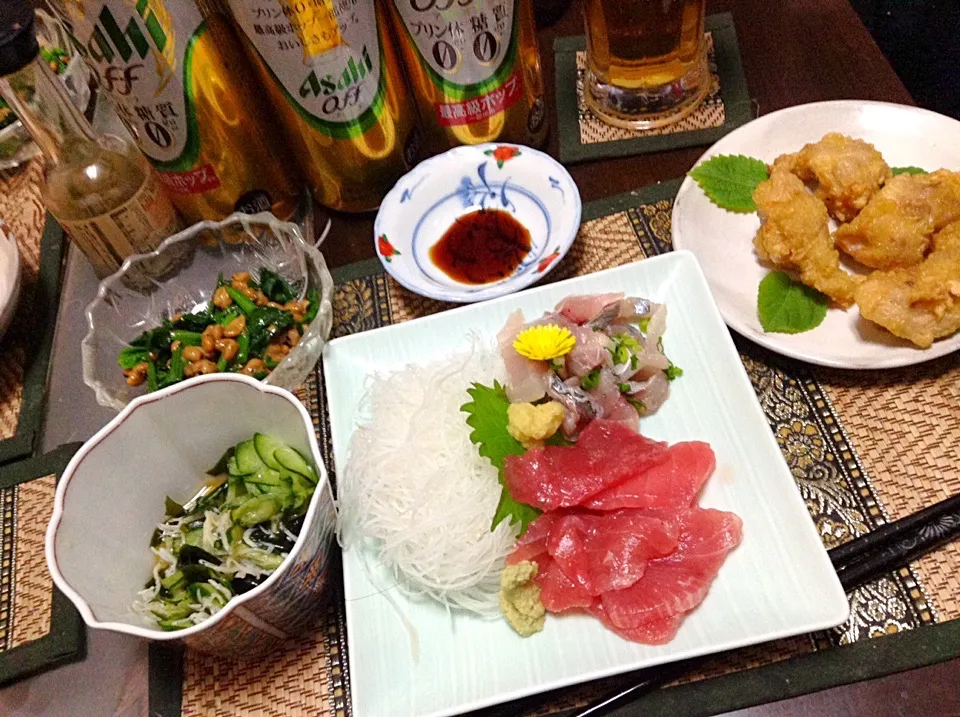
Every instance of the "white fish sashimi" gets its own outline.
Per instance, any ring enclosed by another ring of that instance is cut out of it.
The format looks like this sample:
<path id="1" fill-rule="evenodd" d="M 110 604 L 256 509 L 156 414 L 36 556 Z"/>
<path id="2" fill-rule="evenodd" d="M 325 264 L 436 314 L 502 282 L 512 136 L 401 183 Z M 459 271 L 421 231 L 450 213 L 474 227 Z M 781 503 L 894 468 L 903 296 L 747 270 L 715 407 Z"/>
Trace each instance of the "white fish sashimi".
<path id="1" fill-rule="evenodd" d="M 606 305 L 623 299 L 625 295 L 621 292 L 615 293 L 588 295 L 574 295 L 566 297 L 554 309 L 570 320 L 577 324 L 585 323 L 601 312 Z"/>
<path id="2" fill-rule="evenodd" d="M 609 350 L 612 342 L 608 335 L 600 331 L 595 331 L 589 328 L 576 326 L 571 331 L 575 339 L 576 343 L 572 351 L 566 356 L 566 369 L 572 375 L 580 377 L 584 376 L 593 369 L 610 363 L 611 357 Z"/>
<path id="3" fill-rule="evenodd" d="M 530 360 L 517 353 L 513 346 L 514 341 L 519 333 L 526 327 L 523 311 L 518 309 L 509 316 L 506 323 L 497 336 L 501 356 L 507 372 L 506 393 L 510 402 L 532 402 L 543 398 L 546 393 L 550 372 L 545 362 Z"/>

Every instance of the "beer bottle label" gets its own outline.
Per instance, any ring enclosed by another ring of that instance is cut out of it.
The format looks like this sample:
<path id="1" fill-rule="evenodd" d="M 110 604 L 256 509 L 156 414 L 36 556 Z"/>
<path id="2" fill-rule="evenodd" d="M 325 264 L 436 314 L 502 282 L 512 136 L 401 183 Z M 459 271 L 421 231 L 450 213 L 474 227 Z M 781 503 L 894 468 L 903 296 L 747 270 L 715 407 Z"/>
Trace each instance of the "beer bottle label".
<path id="1" fill-rule="evenodd" d="M 156 175 L 151 171 L 141 187 L 128 201 L 107 213 L 89 219 L 59 220 L 60 225 L 92 263 L 97 274 L 102 277 L 107 276 L 118 270 L 122 261 L 129 255 L 152 252 L 164 238 L 177 232 L 178 221 L 173 209 L 156 180 Z"/>
<path id="2" fill-rule="evenodd" d="M 386 93 L 386 75 L 384 69 L 374 0 L 231 0 L 231 8 L 238 23 L 290 104 L 309 125 L 332 138 L 349 139 L 362 135 L 377 122 L 384 108 Z"/>
<path id="3" fill-rule="evenodd" d="M 72 0 L 62 0 L 61 6 L 66 12 L 72 41 L 96 74 L 100 87 L 110 95 L 121 118 L 142 150 L 162 174 L 160 179 L 170 190 L 183 194 L 199 193 L 220 187 L 220 180 L 212 165 L 196 166 L 200 144 L 192 82 L 194 49 L 206 26 L 194 3 L 179 3 L 176 13 L 171 13 L 163 0 L 108 0 L 82 5 Z"/>
<path id="4" fill-rule="evenodd" d="M 441 126 L 462 125 L 484 120 L 507 109 L 522 97 L 522 76 L 517 67 L 517 29 L 516 14 L 519 0 L 394 0 L 408 41 L 415 47 L 421 64 L 445 100 L 434 105 Z"/>

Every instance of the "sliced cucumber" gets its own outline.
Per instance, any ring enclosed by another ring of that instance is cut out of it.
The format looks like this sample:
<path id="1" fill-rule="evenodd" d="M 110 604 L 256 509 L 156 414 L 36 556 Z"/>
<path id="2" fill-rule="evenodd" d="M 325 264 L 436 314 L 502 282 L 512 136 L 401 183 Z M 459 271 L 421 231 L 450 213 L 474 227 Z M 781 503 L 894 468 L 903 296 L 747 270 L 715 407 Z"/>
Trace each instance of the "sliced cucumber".
<path id="1" fill-rule="evenodd" d="M 255 473 L 263 468 L 267 467 L 258 455 L 252 439 L 249 439 L 238 444 L 236 448 L 236 465 L 240 472 L 244 474 L 251 474 Z"/>
<path id="2" fill-rule="evenodd" d="M 275 457 L 281 466 L 308 479 L 314 486 L 317 482 L 316 474 L 314 470 L 296 450 L 287 446 L 283 446 L 275 451 Z"/>
<path id="3" fill-rule="evenodd" d="M 282 484 L 281 473 L 265 466 L 245 478 L 245 483 L 266 486 L 279 486 Z"/>
<path id="4" fill-rule="evenodd" d="M 257 453 L 262 461 L 273 470 L 278 470 L 282 467 L 274 455 L 277 450 L 286 446 L 265 434 L 255 433 L 253 440 Z"/>
<path id="5" fill-rule="evenodd" d="M 248 527 L 252 527 L 271 518 L 280 511 L 276 501 L 272 496 L 258 496 L 249 498 L 232 512 L 232 517 L 243 526 Z"/>
<path id="6" fill-rule="evenodd" d="M 242 474 L 237 465 L 236 456 L 231 456 L 227 461 L 227 470 L 230 476 L 236 476 Z"/>

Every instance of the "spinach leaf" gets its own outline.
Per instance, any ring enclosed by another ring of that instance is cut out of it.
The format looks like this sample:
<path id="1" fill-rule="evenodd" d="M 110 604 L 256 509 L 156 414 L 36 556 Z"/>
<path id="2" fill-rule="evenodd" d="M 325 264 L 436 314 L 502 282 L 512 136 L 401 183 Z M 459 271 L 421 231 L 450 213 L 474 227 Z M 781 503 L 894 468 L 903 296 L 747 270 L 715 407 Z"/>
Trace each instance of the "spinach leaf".
<path id="1" fill-rule="evenodd" d="M 249 335 L 249 356 L 261 356 L 265 350 L 270 340 L 278 333 L 293 326 L 294 322 L 293 315 L 288 311 L 271 307 L 258 307 L 248 315 L 247 326 L 247 331 Z"/>
<path id="2" fill-rule="evenodd" d="M 296 298 L 297 294 L 292 285 L 277 274 L 265 268 L 260 268 L 260 290 L 266 295 L 268 299 L 277 303 L 283 304 Z"/>

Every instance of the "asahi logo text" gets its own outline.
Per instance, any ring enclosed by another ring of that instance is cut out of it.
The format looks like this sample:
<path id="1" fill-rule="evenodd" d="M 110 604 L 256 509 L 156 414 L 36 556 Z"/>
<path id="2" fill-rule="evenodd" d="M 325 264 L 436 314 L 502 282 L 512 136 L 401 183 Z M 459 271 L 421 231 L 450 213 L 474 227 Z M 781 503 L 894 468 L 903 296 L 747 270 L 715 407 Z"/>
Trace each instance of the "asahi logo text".
<path id="1" fill-rule="evenodd" d="M 319 109 L 327 116 L 344 110 L 359 103 L 364 79 L 372 75 L 374 66 L 366 45 L 364 45 L 359 60 L 350 55 L 343 70 L 335 74 L 329 73 L 319 78 L 315 71 L 311 71 L 300 87 L 299 92 L 301 99 L 325 97 Z"/>
<path id="2" fill-rule="evenodd" d="M 80 52 L 100 67 L 99 78 L 107 92 L 125 96 L 131 94 L 134 83 L 141 77 L 140 71 L 145 65 L 137 60 L 143 60 L 151 53 L 156 56 L 158 72 L 161 76 L 158 91 L 166 84 L 173 69 L 166 61 L 174 59 L 168 46 L 171 40 L 161 18 L 167 14 L 160 4 L 159 16 L 148 0 L 137 0 L 134 8 L 138 14 L 117 20 L 107 5 L 102 7 L 90 36 L 85 43 L 73 37 L 74 43 Z M 126 25 L 120 25 L 126 19 Z"/>

